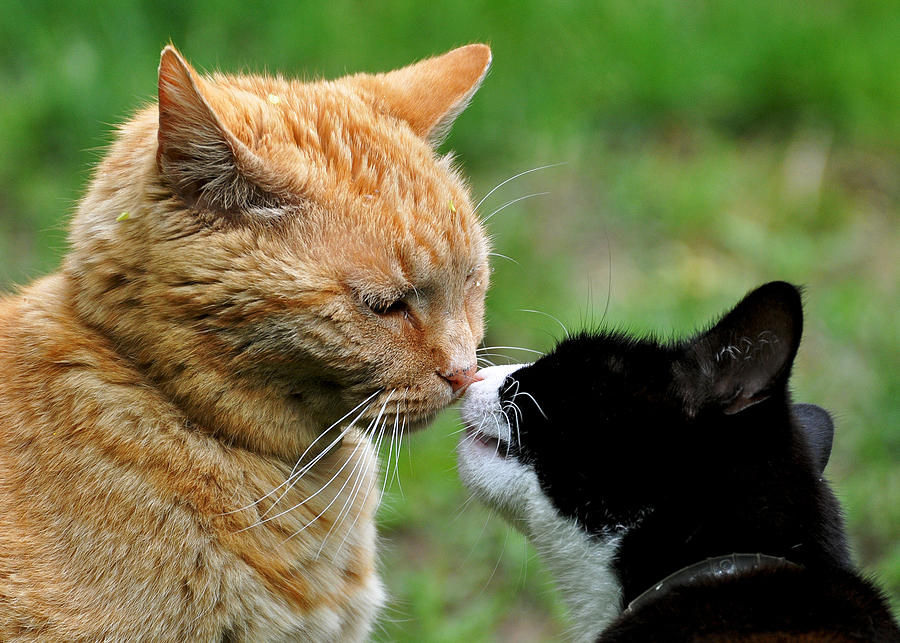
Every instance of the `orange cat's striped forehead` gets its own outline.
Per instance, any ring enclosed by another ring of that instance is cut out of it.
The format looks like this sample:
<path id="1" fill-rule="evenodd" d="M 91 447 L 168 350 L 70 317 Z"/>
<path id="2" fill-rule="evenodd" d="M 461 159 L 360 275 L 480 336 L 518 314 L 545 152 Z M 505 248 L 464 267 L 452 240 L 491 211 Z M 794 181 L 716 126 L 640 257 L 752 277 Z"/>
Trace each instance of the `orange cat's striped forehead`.
<path id="1" fill-rule="evenodd" d="M 435 158 L 431 134 L 447 126 L 441 120 L 455 116 L 477 86 L 489 60 L 489 50 L 474 46 L 388 74 L 353 76 L 337 80 L 308 83 L 276 77 L 215 75 L 209 78 L 199 77 L 187 66 L 183 77 L 215 116 L 216 123 L 247 150 L 244 172 L 253 175 L 255 182 L 284 202 L 303 204 L 304 213 L 320 236 L 340 237 L 342 248 L 361 261 L 369 254 L 372 263 L 389 263 L 412 276 L 438 266 L 455 272 L 471 270 L 483 261 L 488 248 L 471 207 L 468 192 L 448 157 Z M 429 87 L 428 102 L 421 95 L 413 103 L 415 110 L 442 108 L 447 113 L 424 120 L 418 112 L 410 113 L 409 87 L 438 72 L 444 93 Z M 463 74 L 463 87 L 449 81 Z M 322 240 L 333 249 L 335 238 Z M 161 106 L 167 100 L 161 84 Z"/>

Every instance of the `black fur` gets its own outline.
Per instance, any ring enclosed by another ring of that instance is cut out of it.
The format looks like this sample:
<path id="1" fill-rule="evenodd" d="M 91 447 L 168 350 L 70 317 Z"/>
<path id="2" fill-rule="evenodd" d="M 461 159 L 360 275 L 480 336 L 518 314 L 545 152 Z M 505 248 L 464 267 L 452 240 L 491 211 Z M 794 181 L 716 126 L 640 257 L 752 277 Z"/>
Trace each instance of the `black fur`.
<path id="1" fill-rule="evenodd" d="M 623 588 L 625 605 L 667 575 L 706 558 L 735 553 L 758 553 L 785 558 L 801 567 L 751 572 L 737 579 L 704 582 L 670 592 L 622 616 L 601 636 L 601 641 L 666 640 L 768 640 L 778 632 L 822 641 L 826 631 L 840 640 L 900 640 L 900 634 L 879 591 L 852 570 L 839 505 L 821 474 L 830 455 L 833 426 L 827 413 L 814 405 L 791 405 L 787 383 L 802 331 L 802 311 L 799 290 L 784 282 L 772 282 L 751 293 L 716 325 L 686 342 L 666 343 L 612 333 L 586 334 L 561 342 L 553 352 L 515 373 L 503 384 L 501 400 L 509 408 L 513 402 L 521 411 L 511 455 L 535 468 L 541 487 L 560 513 L 572 518 L 591 534 L 624 532 L 614 565 Z"/>

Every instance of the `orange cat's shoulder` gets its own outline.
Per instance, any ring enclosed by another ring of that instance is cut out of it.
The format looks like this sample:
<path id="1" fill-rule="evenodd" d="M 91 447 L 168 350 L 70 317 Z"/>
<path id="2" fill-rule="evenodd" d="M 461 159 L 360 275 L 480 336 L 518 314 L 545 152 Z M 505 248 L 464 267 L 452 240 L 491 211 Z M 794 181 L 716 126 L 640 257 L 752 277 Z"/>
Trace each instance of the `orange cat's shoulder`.
<path id="1" fill-rule="evenodd" d="M 197 428 L 97 332 L 80 324 L 68 309 L 65 279 L 53 275 L 0 304 L 0 372 L 6 373 L 0 391 L 0 585 L 0 638 L 6 640 L 35 633 L 37 640 L 69 640 L 85 636 L 99 639 L 113 631 L 122 637 L 191 640 L 217 637 L 229 622 L 249 640 L 269 640 L 305 628 L 325 634 L 333 626 L 310 615 L 327 604 L 366 626 L 381 596 L 368 550 L 347 547 L 344 571 L 329 572 L 325 564 L 314 580 L 297 573 L 310 555 L 305 541 L 284 544 L 285 536 L 299 529 L 335 497 L 332 489 L 297 515 L 288 515 L 249 531 L 272 501 L 249 512 L 242 511 L 289 475 L 283 463 L 227 447 Z M 315 475 L 318 485 L 335 473 L 340 452 Z M 174 584 L 184 605 L 172 604 Z M 325 524 L 314 529 L 321 540 Z M 148 610 L 160 617 L 148 623 Z"/>

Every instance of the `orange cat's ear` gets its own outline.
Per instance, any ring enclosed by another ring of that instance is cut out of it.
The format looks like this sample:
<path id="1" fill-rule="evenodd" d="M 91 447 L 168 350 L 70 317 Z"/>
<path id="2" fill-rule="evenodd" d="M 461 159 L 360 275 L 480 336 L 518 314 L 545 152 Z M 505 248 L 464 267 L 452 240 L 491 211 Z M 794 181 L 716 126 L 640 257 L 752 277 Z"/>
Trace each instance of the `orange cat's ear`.
<path id="1" fill-rule="evenodd" d="M 211 89 L 173 46 L 169 45 L 163 49 L 160 60 L 158 89 L 159 103 L 159 118 L 157 164 L 161 174 L 188 206 L 206 210 L 232 212 L 244 210 L 266 198 L 252 177 L 261 164 L 259 158 L 231 133 L 218 116 L 210 101 L 213 97 Z"/>
<path id="2" fill-rule="evenodd" d="M 466 106 L 480 85 L 487 72 L 491 62 L 491 49 L 485 44 L 472 44 L 451 51 L 443 55 L 425 60 L 391 72 L 370 76 L 359 76 L 355 80 L 377 94 L 383 107 L 392 115 L 407 121 L 415 133 L 436 145 L 446 134 L 455 119 Z"/>

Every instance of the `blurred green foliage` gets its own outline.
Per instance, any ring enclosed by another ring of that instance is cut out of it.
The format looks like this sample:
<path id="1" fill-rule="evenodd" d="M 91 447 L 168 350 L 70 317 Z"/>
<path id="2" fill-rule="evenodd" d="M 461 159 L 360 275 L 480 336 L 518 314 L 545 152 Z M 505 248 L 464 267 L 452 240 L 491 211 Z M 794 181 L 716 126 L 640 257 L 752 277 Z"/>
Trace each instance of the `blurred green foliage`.
<path id="1" fill-rule="evenodd" d="M 115 125 L 154 96 L 159 50 L 170 39 L 202 70 L 277 71 L 306 78 L 385 70 L 473 41 L 489 42 L 495 52 L 492 72 L 444 147 L 456 150 L 477 198 L 516 172 L 555 162 L 564 164 L 524 176 L 499 189 L 481 208 L 485 215 L 517 197 L 545 191 L 499 212 L 489 223 L 497 254 L 490 298 L 488 344 L 546 350 L 563 332 L 552 316 L 570 328 L 610 325 L 665 334 L 688 332 L 715 316 L 762 280 L 785 279 L 806 285 L 808 321 L 794 379 L 797 398 L 825 405 L 837 415 L 836 445 L 828 472 L 846 509 L 857 560 L 890 591 L 895 609 L 900 608 L 900 336 L 897 325 L 900 236 L 900 12 L 895 3 L 864 0 L 799 3 L 768 0 L 720 2 L 651 0 L 400 3 L 342 0 L 256 4 L 222 0 L 142 2 L 99 0 L 92 3 L 6 2 L 0 24 L 0 288 L 9 289 L 55 268 L 65 247 L 65 223 Z M 467 499 L 453 472 L 457 419 L 451 411 L 427 432 L 407 438 L 382 510 L 383 572 L 393 598 L 377 637 L 393 641 L 554 641 L 562 636 L 564 616 L 548 578 L 521 537 Z M 500 349 L 513 361 L 527 361 L 528 353 Z"/>

